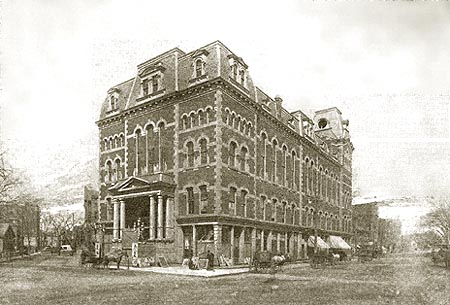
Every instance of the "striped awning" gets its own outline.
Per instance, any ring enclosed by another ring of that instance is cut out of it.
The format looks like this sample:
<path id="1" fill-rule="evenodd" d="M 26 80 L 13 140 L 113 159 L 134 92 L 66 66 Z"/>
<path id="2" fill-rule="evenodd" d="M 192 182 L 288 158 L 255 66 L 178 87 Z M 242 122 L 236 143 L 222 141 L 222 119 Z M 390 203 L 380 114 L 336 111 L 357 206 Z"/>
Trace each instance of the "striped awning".
<path id="1" fill-rule="evenodd" d="M 351 246 L 343 239 L 339 236 L 335 236 L 331 235 L 329 238 L 328 243 L 330 247 L 330 248 L 337 249 L 350 250 L 351 248 Z"/>
<path id="2" fill-rule="evenodd" d="M 317 238 L 317 247 L 320 249 L 328 249 L 331 247 L 324 241 L 318 235 Z M 315 236 L 310 236 L 308 240 L 308 246 L 311 247 L 315 247 Z"/>

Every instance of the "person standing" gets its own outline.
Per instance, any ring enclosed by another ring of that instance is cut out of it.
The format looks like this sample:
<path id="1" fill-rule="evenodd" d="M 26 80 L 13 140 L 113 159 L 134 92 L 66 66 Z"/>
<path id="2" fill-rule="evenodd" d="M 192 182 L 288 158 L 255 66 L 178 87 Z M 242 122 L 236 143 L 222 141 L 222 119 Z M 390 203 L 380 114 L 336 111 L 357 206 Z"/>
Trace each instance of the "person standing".
<path id="1" fill-rule="evenodd" d="M 208 262 L 207 270 L 213 270 L 214 260 L 214 254 L 208 250 L 207 252 L 207 256 Z"/>

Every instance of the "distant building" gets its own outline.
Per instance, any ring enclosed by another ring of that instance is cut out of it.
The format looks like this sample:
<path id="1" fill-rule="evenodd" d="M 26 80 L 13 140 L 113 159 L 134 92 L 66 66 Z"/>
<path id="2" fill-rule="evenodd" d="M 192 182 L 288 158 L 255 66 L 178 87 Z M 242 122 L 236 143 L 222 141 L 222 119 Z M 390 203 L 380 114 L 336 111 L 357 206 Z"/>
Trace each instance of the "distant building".
<path id="1" fill-rule="evenodd" d="M 94 188 L 94 187 L 90 185 L 86 185 L 84 188 L 84 207 L 85 223 L 89 223 L 89 224 L 97 222 L 99 219 L 99 206 L 98 202 L 99 198 L 99 191 Z"/>
<path id="2" fill-rule="evenodd" d="M 30 251 L 34 251 L 40 247 L 41 232 L 40 231 L 40 220 L 41 212 L 39 206 L 34 204 L 27 204 L 16 203 L 12 204 L 8 204 L 0 205 L 0 223 L 9 223 L 15 234 L 15 251 L 20 252 L 24 250 L 24 248 Z"/>
<path id="3" fill-rule="evenodd" d="M 283 108 L 283 100 L 279 96 L 272 98 L 253 84 L 246 62 L 218 41 L 188 53 L 176 48 L 137 65 L 137 76 L 109 89 L 98 120 L 100 149 L 100 170 L 99 223 L 104 226 L 103 240 L 105 244 L 130 247 L 132 242 L 139 242 L 139 256 L 164 256 L 171 261 L 180 262 L 187 253 L 195 255 L 211 250 L 218 259 L 222 255 L 235 263 L 242 262 L 259 250 L 290 254 L 293 259 L 305 258 L 308 238 L 315 232 L 324 239 L 333 234 L 349 241 L 352 235 L 352 149 L 347 122 L 336 107 L 318 111 L 310 118 L 301 111 L 289 112 Z M 95 218 L 93 207 L 88 207 L 89 221 Z"/>
<path id="4" fill-rule="evenodd" d="M 376 244 L 378 243 L 379 233 L 379 221 L 378 206 L 376 202 L 360 204 L 353 206 L 353 218 L 354 242 L 358 245 L 371 243 Z"/>
<path id="5" fill-rule="evenodd" d="M 402 231 L 401 221 L 396 219 L 379 219 L 378 236 L 378 241 L 381 246 L 385 247 L 387 252 L 390 253 L 398 251 L 401 243 L 401 239 Z"/>

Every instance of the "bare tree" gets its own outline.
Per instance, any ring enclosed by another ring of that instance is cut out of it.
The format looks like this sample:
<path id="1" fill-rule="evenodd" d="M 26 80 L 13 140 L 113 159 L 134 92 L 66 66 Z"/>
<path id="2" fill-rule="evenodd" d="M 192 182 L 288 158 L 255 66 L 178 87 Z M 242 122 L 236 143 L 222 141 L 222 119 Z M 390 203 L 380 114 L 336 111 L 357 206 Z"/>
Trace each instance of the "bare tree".
<path id="1" fill-rule="evenodd" d="M 20 179 L 15 174 L 11 167 L 10 167 L 6 161 L 5 154 L 3 150 L 0 154 L 0 204 L 6 204 L 11 202 L 14 198 L 14 191 L 16 187 L 20 184 Z"/>
<path id="2" fill-rule="evenodd" d="M 431 211 L 422 217 L 421 221 L 421 225 L 425 228 L 431 229 L 438 233 L 444 243 L 449 244 L 450 242 L 450 199 L 442 199 L 432 203 L 432 207 Z"/>

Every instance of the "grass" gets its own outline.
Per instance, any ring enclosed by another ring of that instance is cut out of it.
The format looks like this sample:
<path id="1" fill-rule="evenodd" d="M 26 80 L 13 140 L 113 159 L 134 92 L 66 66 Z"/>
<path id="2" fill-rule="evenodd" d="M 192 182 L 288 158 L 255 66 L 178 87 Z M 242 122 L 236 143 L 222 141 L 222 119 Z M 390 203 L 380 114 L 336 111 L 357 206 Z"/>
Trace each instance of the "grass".
<path id="1" fill-rule="evenodd" d="M 418 256 L 395 256 L 362 264 L 355 262 L 319 269 L 311 269 L 308 265 L 288 266 L 275 275 L 263 274 L 246 274 L 217 278 L 196 278 L 121 270 L 99 270 L 77 266 L 77 257 L 40 256 L 30 260 L 18 261 L 0 265 L 0 304 L 131 304 L 300 304 L 329 305 L 414 304 L 427 304 L 445 305 L 450 304 L 450 271 L 440 267 L 432 266 L 428 259 Z"/>

